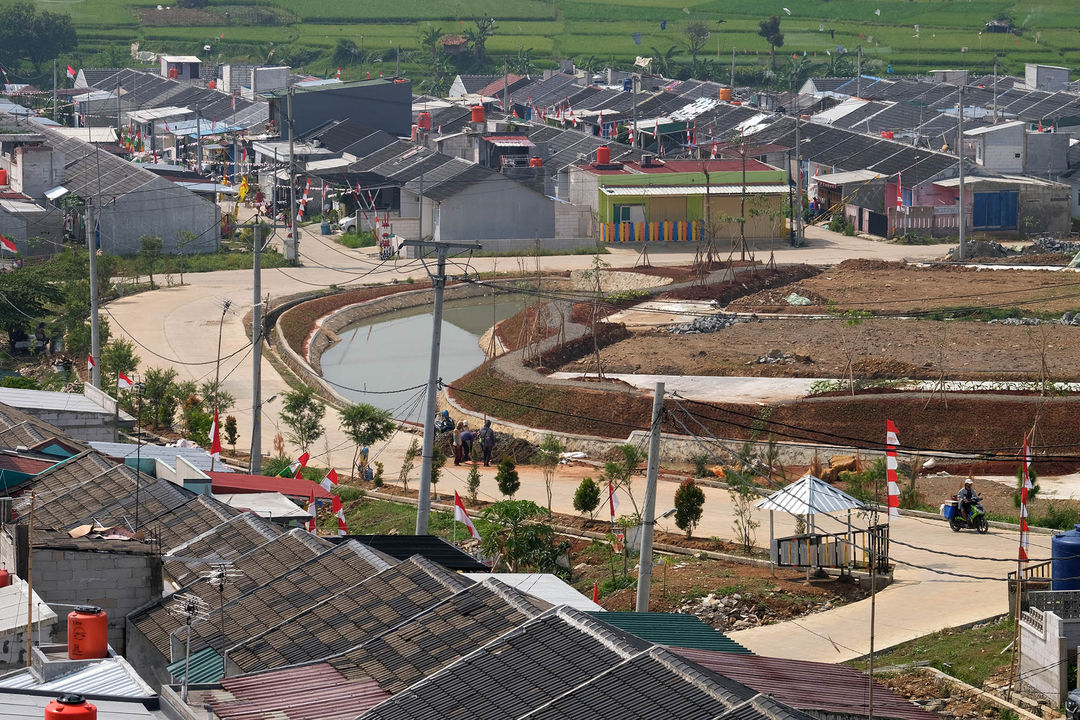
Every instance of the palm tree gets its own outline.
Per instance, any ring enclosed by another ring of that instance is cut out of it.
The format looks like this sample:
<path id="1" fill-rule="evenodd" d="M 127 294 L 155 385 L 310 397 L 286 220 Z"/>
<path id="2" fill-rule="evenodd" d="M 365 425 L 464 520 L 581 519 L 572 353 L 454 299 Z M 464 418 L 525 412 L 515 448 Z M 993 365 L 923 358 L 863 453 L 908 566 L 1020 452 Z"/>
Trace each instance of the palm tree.
<path id="1" fill-rule="evenodd" d="M 535 64 L 531 55 L 532 49 L 520 47 L 515 57 L 511 58 L 508 63 L 509 70 L 514 73 L 526 76 L 531 75 L 535 70 Z"/>
<path id="2" fill-rule="evenodd" d="M 675 59 L 678 50 L 677 46 L 672 45 L 665 51 L 660 51 L 656 46 L 651 47 L 653 54 L 654 67 L 656 72 L 667 77 L 671 76 L 671 71 L 675 63 Z"/>
<path id="3" fill-rule="evenodd" d="M 495 27 L 495 22 L 494 18 L 488 18 L 475 20 L 475 27 L 467 29 L 465 33 L 465 37 L 472 48 L 478 61 L 482 61 L 486 53 L 486 39 L 494 35 Z"/>
<path id="4" fill-rule="evenodd" d="M 420 32 L 418 39 L 418 43 L 419 47 L 427 52 L 432 60 L 435 60 L 439 53 L 440 49 L 439 41 L 443 34 L 441 28 L 437 27 L 431 27 Z"/>

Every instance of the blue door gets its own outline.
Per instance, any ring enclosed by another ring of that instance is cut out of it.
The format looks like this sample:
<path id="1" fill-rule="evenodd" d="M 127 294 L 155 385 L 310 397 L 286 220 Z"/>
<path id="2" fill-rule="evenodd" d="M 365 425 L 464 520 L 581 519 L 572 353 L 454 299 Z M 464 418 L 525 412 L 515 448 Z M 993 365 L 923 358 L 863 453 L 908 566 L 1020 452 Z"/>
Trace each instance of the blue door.
<path id="1" fill-rule="evenodd" d="M 973 202 L 972 223 L 974 229 L 991 230 L 1013 229 L 1017 228 L 1017 221 L 1018 191 L 1012 190 L 982 193 L 974 193 Z"/>

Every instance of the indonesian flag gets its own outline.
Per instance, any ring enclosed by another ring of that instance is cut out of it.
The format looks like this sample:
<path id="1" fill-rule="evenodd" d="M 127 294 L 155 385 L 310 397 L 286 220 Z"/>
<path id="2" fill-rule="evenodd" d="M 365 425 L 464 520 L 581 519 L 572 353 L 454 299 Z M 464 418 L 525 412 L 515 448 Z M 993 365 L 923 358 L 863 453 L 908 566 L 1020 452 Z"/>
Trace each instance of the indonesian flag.
<path id="1" fill-rule="evenodd" d="M 14 242 L 10 239 L 4 235 L 0 235 L 0 247 L 12 253 L 17 253 L 17 248 Z"/>
<path id="2" fill-rule="evenodd" d="M 632 147 L 634 144 L 634 128 L 632 125 L 628 127 L 628 142 Z"/>
<path id="3" fill-rule="evenodd" d="M 118 373 L 118 377 L 117 384 L 118 389 L 129 390 L 133 388 L 134 384 L 132 380 L 122 373 Z"/>
<path id="4" fill-rule="evenodd" d="M 310 457 L 309 453 L 305 452 L 298 459 L 291 463 L 289 467 L 282 471 L 279 475 L 281 477 L 297 477 L 300 471 L 305 467 Z"/>
<path id="5" fill-rule="evenodd" d="M 66 74 L 69 79 L 75 80 L 76 76 L 76 73 L 70 65 L 66 65 Z"/>
<path id="6" fill-rule="evenodd" d="M 467 528 L 471 537 L 480 541 L 481 537 L 466 510 L 461 499 L 455 489 L 454 500 L 454 517 L 455 521 L 463 523 Z"/>
<path id="7" fill-rule="evenodd" d="M 1027 549 L 1029 545 L 1029 530 L 1027 520 L 1028 515 L 1027 506 L 1029 491 L 1033 486 L 1030 477 L 1030 468 L 1031 454 L 1027 436 L 1025 436 L 1022 445 L 1022 479 L 1020 513 L 1020 541 L 1018 551 L 1018 559 L 1024 562 L 1028 561 Z"/>
<path id="8" fill-rule="evenodd" d="M 328 186 L 323 182 L 321 189 L 321 199 L 323 204 L 325 205 L 328 193 Z"/>
<path id="9" fill-rule="evenodd" d="M 896 199 L 896 207 L 899 208 L 903 206 L 903 200 L 901 184 L 901 176 L 898 172 L 897 184 L 896 188 L 897 192 Z"/>
<path id="10" fill-rule="evenodd" d="M 332 510 L 338 521 L 338 536 L 344 536 L 348 534 L 347 525 L 341 500 L 339 496 L 335 494 L 332 498 Z"/>
<path id="11" fill-rule="evenodd" d="M 608 500 L 611 522 L 614 523 L 616 515 L 615 515 L 620 503 L 613 486 L 610 482 L 608 487 L 609 493 L 609 498 Z"/>
<path id="12" fill-rule="evenodd" d="M 686 143 L 688 146 L 692 144 L 691 129 L 688 121 L 686 124 Z"/>
<path id="13" fill-rule="evenodd" d="M 215 409 L 212 420 L 211 427 L 209 433 L 209 438 L 211 442 L 210 452 L 213 458 L 219 459 L 222 448 L 220 438 L 218 411 Z"/>
<path id="14" fill-rule="evenodd" d="M 306 529 L 311 532 L 316 532 L 317 508 L 312 488 L 309 495 L 309 500 L 305 509 L 310 517 L 310 518 L 305 524 Z"/>
<path id="15" fill-rule="evenodd" d="M 340 80 L 341 78 L 341 67 L 338 67 L 336 71 L 336 79 Z"/>
<path id="16" fill-rule="evenodd" d="M 886 449 L 887 471 L 888 505 L 890 518 L 899 517 L 899 489 L 897 475 L 898 464 L 896 447 L 898 443 L 897 429 L 894 423 L 886 419 Z"/>
<path id="17" fill-rule="evenodd" d="M 710 159 L 715 160 L 717 157 L 717 145 L 714 141 L 711 148 Z"/>
<path id="18" fill-rule="evenodd" d="M 92 355 L 93 354 L 88 354 L 87 361 L 87 372 L 92 371 L 96 367 L 96 363 Z"/>
<path id="19" fill-rule="evenodd" d="M 330 492 L 332 488 L 338 484 L 338 477 L 335 469 L 332 468 L 320 483 L 321 487 L 328 492 Z"/>

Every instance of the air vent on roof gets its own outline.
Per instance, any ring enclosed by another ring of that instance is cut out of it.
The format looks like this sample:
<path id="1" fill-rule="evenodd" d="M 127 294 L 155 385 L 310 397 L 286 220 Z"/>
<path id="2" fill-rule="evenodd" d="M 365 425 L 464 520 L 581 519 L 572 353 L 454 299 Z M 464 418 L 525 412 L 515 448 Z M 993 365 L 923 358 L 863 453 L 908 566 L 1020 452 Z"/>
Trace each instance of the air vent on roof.
<path id="1" fill-rule="evenodd" d="M 641 156 L 640 165 L 643 167 L 653 167 L 658 166 L 657 160 L 655 154 L 644 154 Z"/>

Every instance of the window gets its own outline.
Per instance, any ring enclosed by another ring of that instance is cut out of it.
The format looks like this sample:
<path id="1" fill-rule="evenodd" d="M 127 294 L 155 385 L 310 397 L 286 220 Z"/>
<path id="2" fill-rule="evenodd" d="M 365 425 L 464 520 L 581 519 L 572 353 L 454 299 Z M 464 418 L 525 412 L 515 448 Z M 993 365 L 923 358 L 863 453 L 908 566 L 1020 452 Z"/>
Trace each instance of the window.
<path id="1" fill-rule="evenodd" d="M 613 222 L 630 222 L 630 213 L 631 205 L 615 205 L 613 209 Z"/>

